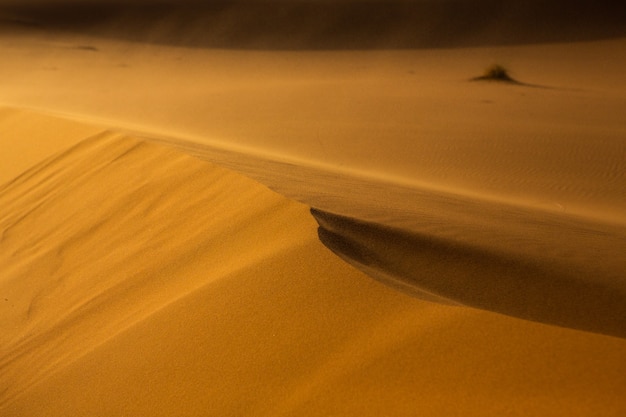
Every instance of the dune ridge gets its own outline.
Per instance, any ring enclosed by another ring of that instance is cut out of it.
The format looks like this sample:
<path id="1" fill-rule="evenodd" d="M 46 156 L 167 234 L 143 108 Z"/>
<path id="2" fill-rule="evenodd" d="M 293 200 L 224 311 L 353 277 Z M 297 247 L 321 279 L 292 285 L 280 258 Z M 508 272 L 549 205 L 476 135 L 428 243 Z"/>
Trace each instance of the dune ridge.
<path id="1" fill-rule="evenodd" d="M 2 278 L 0 282 L 2 403 L 0 415 L 25 416 L 106 415 L 124 413 L 135 415 L 233 415 L 318 415 L 322 413 L 361 415 L 399 414 L 418 411 L 426 415 L 456 415 L 459 401 L 468 415 L 501 415 L 514 409 L 544 415 L 566 410 L 573 415 L 586 415 L 601 408 L 608 416 L 622 414 L 621 387 L 625 386 L 624 340 L 518 320 L 479 310 L 428 303 L 386 289 L 334 256 L 318 241 L 308 207 L 289 201 L 251 180 L 164 147 L 139 141 L 118 133 L 101 132 L 44 161 L 2 187 L 0 209 Z M 548 392 L 550 396 L 539 403 L 535 398 Z"/>
<path id="2" fill-rule="evenodd" d="M 626 288 L 623 272 L 626 268 L 622 254 L 626 237 L 623 214 L 617 206 L 613 216 L 593 206 L 586 210 L 570 206 L 566 210 L 558 205 L 538 204 L 522 200 L 490 198 L 480 194 L 473 195 L 462 189 L 460 194 L 435 184 L 422 184 L 369 172 L 363 172 L 281 158 L 275 155 L 263 155 L 241 149 L 202 145 L 192 142 L 160 138 L 159 141 L 206 160 L 217 162 L 258 180 L 280 193 L 315 207 L 313 214 L 321 224 L 320 233 L 323 242 L 346 260 L 372 276 L 408 293 L 439 302 L 460 303 L 538 321 L 624 337 L 624 311 Z"/>
<path id="3" fill-rule="evenodd" d="M 227 186 L 231 191 L 238 185 L 243 188 L 248 181 L 237 178 L 231 180 L 222 172 L 198 162 L 192 164 L 171 152 L 154 155 L 149 146 L 111 133 L 103 133 L 41 163 L 1 188 L 3 213 L 1 234 L 4 296 L 2 345 L 12 353 L 2 358 L 3 380 L 13 382 L 4 395 L 11 399 L 11 391 L 24 389 L 19 380 L 37 380 L 59 365 L 81 354 L 87 347 L 67 335 L 80 334 L 90 341 L 90 348 L 139 320 L 205 282 L 166 281 L 162 277 L 175 275 L 178 269 L 194 269 L 196 253 L 209 250 L 216 259 L 226 259 L 213 267 L 208 282 L 277 255 L 287 248 L 297 247 L 303 242 L 289 235 L 289 228 L 276 235 L 276 244 L 259 248 L 252 241 L 238 248 L 249 252 L 225 256 L 231 251 L 230 242 L 242 230 L 249 232 L 261 227 L 269 212 L 282 219 L 295 209 L 275 199 L 258 196 L 258 187 L 244 195 L 254 198 L 256 210 L 248 206 L 221 213 L 222 230 L 214 229 L 210 238 L 201 238 L 201 228 L 193 232 L 188 227 L 178 230 L 188 245 L 179 242 L 176 251 L 170 247 L 177 240 L 164 234 L 168 229 L 149 221 L 161 211 L 184 207 L 192 211 L 202 209 L 202 213 L 195 214 L 197 224 L 205 223 L 206 228 L 216 223 L 210 202 L 197 195 L 185 195 L 185 186 L 166 177 L 167 171 L 176 171 L 179 179 L 192 183 L 202 176 L 204 181 L 215 182 L 213 198 L 220 198 L 219 190 Z M 125 189 L 111 189 L 112 195 L 99 193 L 103 176 L 113 173 L 118 179 L 127 174 L 116 167 L 121 159 L 131 166 L 140 162 L 146 166 L 130 175 Z M 144 189 L 161 171 L 161 188 L 155 187 L 151 194 Z M 133 306 L 133 295 L 142 297 L 143 303 Z M 124 244 L 135 233 L 135 246 Z M 147 256 L 154 260 L 155 266 L 141 261 Z M 169 226 L 174 227 L 182 219 L 170 219 Z M 81 199 L 80 204 L 70 204 L 72 198 Z M 177 291 L 178 296 L 167 295 L 167 291 Z M 170 194 L 166 202 L 163 193 Z M 89 184 L 97 187 L 90 191 Z"/>
<path id="4" fill-rule="evenodd" d="M 68 147 L 82 140 L 86 137 L 102 132 L 104 129 L 96 125 L 80 123 L 75 120 L 69 120 L 57 117 L 47 117 L 43 114 L 10 108 L 0 107 L 0 118 L 2 125 L 2 153 L 0 153 L 0 186 L 20 175 L 47 157 L 64 147 Z"/>
<path id="5" fill-rule="evenodd" d="M 486 48 L 445 51 L 368 51 L 324 52 L 222 51 L 106 42 L 97 38 L 16 37 L 13 43 L 3 44 L 8 62 L 1 70 L 0 84 L 5 104 L 82 119 L 88 123 L 125 129 L 136 136 L 176 138 L 188 148 L 207 146 L 238 147 L 302 162 L 380 174 L 464 193 L 579 212 L 583 210 L 615 220 L 623 216 L 625 159 L 619 157 L 626 150 L 620 65 L 610 51 L 624 48 L 624 39 L 598 42 L 490 49 Z M 508 56 L 523 73 L 513 73 L 519 81 L 564 88 L 542 89 L 468 82 L 494 56 Z M 77 49 L 77 45 L 92 45 L 98 52 Z"/>

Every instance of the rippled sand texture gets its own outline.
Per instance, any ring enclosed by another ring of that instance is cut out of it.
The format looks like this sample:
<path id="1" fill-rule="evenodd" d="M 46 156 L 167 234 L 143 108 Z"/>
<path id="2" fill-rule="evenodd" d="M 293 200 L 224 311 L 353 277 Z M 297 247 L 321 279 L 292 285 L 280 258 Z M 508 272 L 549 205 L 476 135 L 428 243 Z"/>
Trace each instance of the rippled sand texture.
<path id="1" fill-rule="evenodd" d="M 535 2 L 255 2 L 150 4 L 146 2 L 47 2 L 0 2 L 0 264 L 0 416 L 362 416 L 624 415 L 626 382 L 626 154 L 625 7 L 576 1 L 562 7 Z M 493 62 L 506 65 L 519 84 L 471 81 Z"/>

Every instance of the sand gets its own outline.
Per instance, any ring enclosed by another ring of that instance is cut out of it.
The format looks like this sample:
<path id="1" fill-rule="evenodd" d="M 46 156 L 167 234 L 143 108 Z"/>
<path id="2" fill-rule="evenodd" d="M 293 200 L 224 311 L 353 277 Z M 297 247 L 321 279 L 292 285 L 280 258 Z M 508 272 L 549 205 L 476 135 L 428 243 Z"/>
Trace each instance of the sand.
<path id="1" fill-rule="evenodd" d="M 427 11 L 428 22 L 458 21 L 448 3 L 403 4 L 404 21 L 397 23 L 397 9 L 346 2 L 291 5 L 273 17 L 271 31 L 254 15 L 275 3 L 238 4 L 219 13 L 192 4 L 171 8 L 102 8 L 96 19 L 90 1 L 66 17 L 63 6 L 49 0 L 44 8 L 3 7 L 1 31 L 0 118 L 0 416 L 217 415 L 624 415 L 626 380 L 626 188 L 626 89 L 620 52 L 626 45 L 623 27 L 607 16 L 621 17 L 622 9 L 588 8 L 574 1 L 570 17 L 560 19 L 554 11 L 517 4 L 474 17 L 465 27 L 433 25 L 425 32 L 410 25 Z M 469 81 L 493 62 L 504 63 L 524 85 Z M 550 23 L 529 31 L 524 24 L 539 11 Z M 336 24 L 352 10 L 360 10 L 350 25 Z M 370 10 L 380 11 L 381 20 L 370 21 Z M 362 28 L 375 28 L 380 36 L 365 33 Z M 493 10 L 480 1 L 478 11 Z"/>

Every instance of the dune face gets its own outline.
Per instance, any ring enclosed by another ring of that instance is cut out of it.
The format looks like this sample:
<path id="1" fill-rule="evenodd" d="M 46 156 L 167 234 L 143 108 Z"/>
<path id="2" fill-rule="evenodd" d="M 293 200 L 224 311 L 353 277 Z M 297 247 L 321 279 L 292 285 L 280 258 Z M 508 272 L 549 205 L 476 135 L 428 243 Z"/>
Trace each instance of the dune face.
<path id="1" fill-rule="evenodd" d="M 198 1 L 0 0 L 0 329 L 0 417 L 109 416 L 555 416 L 625 416 L 626 364 L 626 163 L 625 6 L 617 2 L 473 1 Z M 491 64 L 503 65 L 516 83 L 474 81 Z"/>
<path id="2" fill-rule="evenodd" d="M 522 253 L 512 251 L 503 244 L 491 252 L 476 246 L 464 246 L 458 242 L 438 240 L 429 235 L 420 235 L 313 210 L 313 215 L 320 225 L 319 236 L 324 244 L 348 262 L 379 280 L 404 291 L 422 297 L 421 293 L 466 305 L 531 320 L 622 337 L 626 337 L 626 290 L 622 276 L 625 267 L 618 253 L 611 253 L 605 259 L 599 257 L 597 266 L 588 261 L 581 265 L 573 264 L 581 258 L 574 255 L 570 258 L 550 256 L 543 258 L 539 254 L 525 258 Z M 580 239 L 592 239 L 593 243 L 582 244 L 583 251 L 607 242 L 611 248 L 623 241 L 624 235 L 609 236 L 609 230 L 595 230 L 578 225 L 570 227 L 577 227 Z"/>
<path id="3" fill-rule="evenodd" d="M 320 251 L 304 206 L 285 200 L 249 180 L 169 150 L 159 148 L 117 134 L 102 133 L 42 162 L 1 188 L 0 230 L 2 275 L 0 286 L 2 295 L 1 334 L 1 415 L 53 415 L 57 403 L 46 395 L 37 404 L 26 392 L 90 352 L 172 305 L 198 291 L 206 291 L 213 311 L 196 317 L 199 322 L 214 321 L 216 315 L 223 317 L 227 327 L 232 314 L 243 314 L 254 305 L 235 301 L 240 297 L 272 297 L 273 292 L 290 294 L 289 280 L 302 269 L 312 276 L 323 275 L 333 263 L 349 275 L 354 275 Z M 250 335 L 271 330 L 271 322 L 281 315 L 270 310 L 270 303 L 263 312 L 247 311 L 261 320 Z M 311 251 L 328 259 L 323 265 L 306 267 Z M 225 355 L 232 347 L 216 341 L 213 345 L 215 355 Z M 214 337 L 225 337 L 239 326 L 238 319 L 232 319 L 233 328 L 223 327 Z M 141 356 L 145 347 L 142 342 L 135 353 L 127 351 L 122 355 L 130 359 Z M 241 358 L 261 348 L 257 336 Z M 205 365 L 220 367 L 224 360 L 216 356 Z M 287 280 L 280 284 L 267 281 L 275 275 Z M 123 407 L 121 398 L 112 402 L 118 413 Z M 108 409 L 99 401 L 99 412 Z M 158 331 L 163 338 L 172 332 Z M 68 413 L 62 408 L 55 411 L 62 415 Z M 223 284 L 238 275 L 233 284 Z M 245 295 L 250 285 L 257 289 Z M 163 359 L 177 361 L 166 354 Z"/>
<path id="4" fill-rule="evenodd" d="M 0 296 L 0 416 L 133 415 L 137 416 L 264 415 L 428 415 L 494 415 L 528 413 L 539 415 L 588 415 L 599 411 L 617 416 L 624 412 L 625 345 L 622 339 L 538 324 L 475 309 L 421 301 L 377 284 L 330 253 L 318 240 L 307 206 L 290 201 L 247 178 L 166 148 L 107 131 L 97 133 L 37 164 L 0 188 Z M 329 230 L 351 230 L 349 221 L 326 216 Z M 51 128 L 64 122 L 32 114 L 40 128 Z M 397 251 L 374 246 L 383 256 Z M 364 229 L 374 239 L 385 236 Z M 396 239 L 400 257 L 403 242 Z"/>

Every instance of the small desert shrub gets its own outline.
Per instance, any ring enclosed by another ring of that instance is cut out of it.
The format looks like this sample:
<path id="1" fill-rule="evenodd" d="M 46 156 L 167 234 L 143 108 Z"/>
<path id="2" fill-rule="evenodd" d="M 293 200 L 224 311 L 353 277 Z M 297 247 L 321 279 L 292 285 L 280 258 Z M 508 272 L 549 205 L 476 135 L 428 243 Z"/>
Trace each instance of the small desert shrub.
<path id="1" fill-rule="evenodd" d="M 476 77 L 475 76 L 474 80 L 499 81 L 512 82 L 516 82 L 509 74 L 506 68 L 500 65 L 496 64 L 487 68 L 482 76 Z"/>

